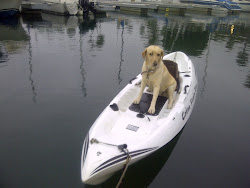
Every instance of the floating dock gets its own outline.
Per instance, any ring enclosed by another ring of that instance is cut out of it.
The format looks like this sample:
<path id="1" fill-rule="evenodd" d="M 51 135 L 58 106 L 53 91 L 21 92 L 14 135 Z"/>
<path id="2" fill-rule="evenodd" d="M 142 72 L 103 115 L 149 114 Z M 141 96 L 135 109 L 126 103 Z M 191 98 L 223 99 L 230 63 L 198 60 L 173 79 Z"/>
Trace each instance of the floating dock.
<path id="1" fill-rule="evenodd" d="M 175 3 L 159 2 L 155 1 L 151 2 L 131 2 L 109 1 L 98 1 L 96 2 L 99 6 L 101 8 L 97 10 L 96 13 L 105 13 L 110 7 L 110 9 L 119 10 L 120 12 L 141 15 L 145 16 L 148 15 L 148 12 L 152 12 L 168 14 L 181 15 L 185 15 L 185 13 L 194 13 L 210 15 L 224 15 L 238 13 L 241 11 L 232 10 L 228 10 L 228 9 L 213 5 L 205 5 L 190 3 Z M 25 12 L 28 14 L 36 13 L 40 11 L 44 11 L 45 10 L 41 10 L 42 5 L 38 3 L 27 3 L 23 2 L 22 6 L 23 12 Z M 78 11 L 78 15 L 82 15 L 80 11 Z M 106 6 L 102 8 L 101 6 Z"/>
<path id="2" fill-rule="evenodd" d="M 209 5 L 204 5 L 189 3 L 176 3 L 156 2 L 157 1 L 151 2 L 129 2 L 109 1 L 101 1 L 97 4 L 114 6 L 122 12 L 129 13 L 134 13 L 142 15 L 147 15 L 149 11 L 150 12 L 154 12 L 172 14 L 184 15 L 187 11 L 187 13 L 193 12 L 192 13 L 206 14 L 208 15 L 227 14 L 231 14 L 240 12 L 241 11 L 232 10 L 228 10 L 228 9 L 217 6 Z"/>

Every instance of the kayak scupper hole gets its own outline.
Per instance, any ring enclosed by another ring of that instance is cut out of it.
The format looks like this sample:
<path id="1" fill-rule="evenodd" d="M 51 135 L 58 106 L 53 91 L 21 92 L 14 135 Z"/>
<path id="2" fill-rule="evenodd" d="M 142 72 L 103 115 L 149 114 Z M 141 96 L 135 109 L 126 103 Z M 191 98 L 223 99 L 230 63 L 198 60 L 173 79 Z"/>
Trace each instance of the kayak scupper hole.
<path id="1" fill-rule="evenodd" d="M 146 116 L 141 113 L 140 113 L 136 115 L 138 118 L 144 118 Z"/>

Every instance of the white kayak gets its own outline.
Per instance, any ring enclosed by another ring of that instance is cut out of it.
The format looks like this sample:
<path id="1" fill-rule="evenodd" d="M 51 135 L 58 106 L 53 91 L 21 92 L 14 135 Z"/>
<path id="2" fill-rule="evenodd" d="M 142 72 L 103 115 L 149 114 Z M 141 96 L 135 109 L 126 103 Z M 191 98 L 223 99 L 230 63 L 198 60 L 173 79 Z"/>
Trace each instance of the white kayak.
<path id="1" fill-rule="evenodd" d="M 163 57 L 163 63 L 169 63 L 174 62 L 176 66 L 171 73 L 176 71 L 178 66 L 178 74 L 174 76 L 179 84 L 179 88 L 174 95 L 174 103 L 172 109 L 167 109 L 167 105 L 168 101 L 166 97 L 159 96 L 156 105 L 156 113 L 152 115 L 146 112 L 151 102 L 152 94 L 145 89 L 143 96 L 140 103 L 136 105 L 132 104 L 138 94 L 140 89 L 141 75 L 139 75 L 128 84 L 111 102 L 104 110 L 91 127 L 84 141 L 81 159 L 81 175 L 82 181 L 86 184 L 94 185 L 102 183 L 112 176 L 116 172 L 122 169 L 124 165 L 128 166 L 142 159 L 151 154 L 171 141 L 183 128 L 190 116 L 193 109 L 196 98 L 198 85 L 195 70 L 192 61 L 182 52 L 174 52 Z"/>

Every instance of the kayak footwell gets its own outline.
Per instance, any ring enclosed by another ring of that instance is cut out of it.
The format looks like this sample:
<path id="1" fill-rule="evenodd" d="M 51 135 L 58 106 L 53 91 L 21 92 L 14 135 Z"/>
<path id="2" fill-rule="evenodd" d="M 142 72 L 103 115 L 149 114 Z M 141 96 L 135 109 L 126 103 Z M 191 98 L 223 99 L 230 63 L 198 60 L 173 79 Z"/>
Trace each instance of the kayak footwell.
<path id="1" fill-rule="evenodd" d="M 159 114 L 162 108 L 167 100 L 167 97 L 162 96 L 158 96 L 155 108 L 155 113 L 153 114 L 149 114 L 148 111 L 149 108 L 152 100 L 153 95 L 148 93 L 143 93 L 143 95 L 139 104 L 131 104 L 129 108 L 132 111 L 144 114 L 156 116 Z"/>

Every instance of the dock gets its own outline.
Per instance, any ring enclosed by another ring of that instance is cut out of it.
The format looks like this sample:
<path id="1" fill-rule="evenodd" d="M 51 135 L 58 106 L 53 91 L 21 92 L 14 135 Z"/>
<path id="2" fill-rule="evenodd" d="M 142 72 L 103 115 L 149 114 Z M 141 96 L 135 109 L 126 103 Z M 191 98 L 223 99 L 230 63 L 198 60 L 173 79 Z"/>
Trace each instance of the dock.
<path id="1" fill-rule="evenodd" d="M 162 13 L 168 15 L 185 15 L 185 13 L 193 13 L 211 15 L 223 15 L 239 13 L 239 10 L 230 10 L 224 7 L 225 8 L 215 5 L 208 5 L 200 4 L 188 3 L 188 0 L 184 2 L 179 2 L 172 0 L 174 2 L 158 1 L 147 1 L 135 0 L 130 2 L 129 0 L 125 1 L 108 1 L 96 0 L 95 2 L 96 6 L 98 4 L 99 8 L 106 7 L 102 9 L 96 9 L 94 13 L 105 13 L 111 9 L 117 10 L 123 13 L 127 13 L 141 15 L 146 16 L 149 12 Z M 47 12 L 51 13 L 64 15 L 65 12 L 66 12 L 67 16 L 69 14 L 66 10 L 64 13 L 57 12 L 50 10 L 49 12 L 49 8 L 53 6 L 48 5 L 48 10 L 44 9 L 45 5 L 40 3 L 40 4 L 35 2 L 33 3 L 28 2 L 23 2 L 22 7 L 24 13 L 30 14 L 39 12 Z M 82 10 L 78 9 L 73 15 L 83 15 Z M 94 2 L 92 1 L 93 6 L 94 8 Z M 64 6 L 62 3 L 62 7 Z"/>
<path id="2" fill-rule="evenodd" d="M 204 5 L 189 3 L 171 3 L 155 1 L 139 2 L 132 2 L 112 1 L 97 1 L 98 4 L 103 5 L 107 5 L 114 6 L 119 10 L 122 12 L 127 13 L 133 13 L 143 15 L 147 15 L 149 11 L 150 12 L 153 12 L 160 13 L 184 15 L 186 13 L 195 13 L 211 15 L 224 14 L 232 14 L 240 12 L 238 11 L 232 10 L 228 10 L 224 8 L 216 6 L 208 5 Z"/>

